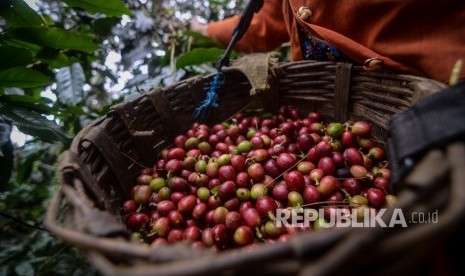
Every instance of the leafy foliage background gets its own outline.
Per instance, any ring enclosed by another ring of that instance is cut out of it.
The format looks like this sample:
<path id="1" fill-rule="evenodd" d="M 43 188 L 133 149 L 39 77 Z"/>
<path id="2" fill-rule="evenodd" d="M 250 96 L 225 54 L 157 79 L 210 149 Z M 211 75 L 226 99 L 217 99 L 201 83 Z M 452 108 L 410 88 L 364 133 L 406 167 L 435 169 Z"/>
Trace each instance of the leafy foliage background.
<path id="1" fill-rule="evenodd" d="M 0 234 L 0 275 L 93 275 L 97 274 L 82 253 L 54 238 L 42 225 L 44 214 L 51 196 L 57 188 L 55 169 L 57 158 L 69 145 L 73 137 L 89 122 L 107 113 L 111 106 L 146 92 L 157 86 L 165 86 L 196 74 L 214 73 L 214 63 L 223 52 L 220 46 L 200 34 L 189 31 L 188 23 L 195 14 L 207 21 L 214 21 L 240 12 L 245 5 L 246 0 L 152 0 L 1 0 L 0 5 Z M 24 144 L 18 144 L 10 139 L 13 129 L 28 135 Z"/>

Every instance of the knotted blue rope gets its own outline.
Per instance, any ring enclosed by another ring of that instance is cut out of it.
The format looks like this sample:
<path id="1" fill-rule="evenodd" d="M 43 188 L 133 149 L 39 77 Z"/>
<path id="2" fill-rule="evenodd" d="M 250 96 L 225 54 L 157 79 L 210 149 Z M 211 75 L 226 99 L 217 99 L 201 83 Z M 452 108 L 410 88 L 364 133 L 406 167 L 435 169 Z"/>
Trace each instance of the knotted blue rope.
<path id="1" fill-rule="evenodd" d="M 223 83 L 223 73 L 220 69 L 210 83 L 210 86 L 206 88 L 207 94 L 205 98 L 195 110 L 194 113 L 195 118 L 201 122 L 205 122 L 210 115 L 212 108 L 218 108 L 218 96 L 217 92 Z"/>

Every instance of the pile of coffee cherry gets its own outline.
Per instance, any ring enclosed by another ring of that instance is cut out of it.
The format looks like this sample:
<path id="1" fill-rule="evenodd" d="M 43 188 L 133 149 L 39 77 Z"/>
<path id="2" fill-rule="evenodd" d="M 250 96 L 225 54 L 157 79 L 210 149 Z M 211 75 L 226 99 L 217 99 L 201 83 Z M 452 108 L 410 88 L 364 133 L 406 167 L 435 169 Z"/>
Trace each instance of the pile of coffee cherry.
<path id="1" fill-rule="evenodd" d="M 393 204 L 396 199 L 389 188 L 390 172 L 384 150 L 372 136 L 372 125 L 365 121 L 330 122 L 325 124 L 320 113 L 312 112 L 303 117 L 295 106 L 281 106 L 277 114 L 238 113 L 229 120 L 212 126 L 196 123 L 183 135 L 176 136 L 171 147 L 163 150 L 154 167 L 142 169 L 131 191 L 131 198 L 125 201 L 122 207 L 122 214 L 133 238 L 155 246 L 180 242 L 188 243 L 194 248 L 207 248 L 218 251 L 261 243 L 285 242 L 290 236 L 303 231 L 318 231 L 328 227 L 328 219 L 332 212 L 342 208 L 351 213 L 356 212 L 359 219 L 363 219 L 364 210 L 376 210 Z M 277 223 L 277 210 L 301 210 L 306 208 L 323 211 L 317 219 L 304 225 L 298 225 Z"/>

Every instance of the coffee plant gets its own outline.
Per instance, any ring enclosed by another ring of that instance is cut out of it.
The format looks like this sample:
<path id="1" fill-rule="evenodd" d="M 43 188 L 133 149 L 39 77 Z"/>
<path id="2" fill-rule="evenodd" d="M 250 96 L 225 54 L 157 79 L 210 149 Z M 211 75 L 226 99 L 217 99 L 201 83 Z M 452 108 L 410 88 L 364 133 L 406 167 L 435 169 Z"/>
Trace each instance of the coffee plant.
<path id="1" fill-rule="evenodd" d="M 43 275 L 58 274 L 91 275 L 96 273 L 82 255 L 76 250 L 55 239 L 43 228 L 42 221 L 50 197 L 56 189 L 55 165 L 59 154 L 69 146 L 73 137 L 89 122 L 107 113 L 111 106 L 145 92 L 156 86 L 165 86 L 193 75 L 213 72 L 214 63 L 223 50 L 209 39 L 188 30 L 189 20 L 196 14 L 207 21 L 220 19 L 236 13 L 244 7 L 245 1 L 196 1 L 96 0 L 2 0 L 0 4 L 0 223 L 2 242 L 0 246 L 0 275 Z"/>

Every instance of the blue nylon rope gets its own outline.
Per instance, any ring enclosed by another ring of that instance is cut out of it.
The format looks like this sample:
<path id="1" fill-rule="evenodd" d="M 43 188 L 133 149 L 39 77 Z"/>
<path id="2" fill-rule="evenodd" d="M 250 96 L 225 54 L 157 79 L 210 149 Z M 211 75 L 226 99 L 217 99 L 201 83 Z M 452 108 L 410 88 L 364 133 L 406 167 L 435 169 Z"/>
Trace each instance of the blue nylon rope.
<path id="1" fill-rule="evenodd" d="M 195 118 L 202 122 L 206 121 L 210 115 L 212 108 L 218 108 L 218 97 L 217 90 L 222 86 L 223 82 L 223 71 L 218 71 L 211 82 L 209 87 L 205 89 L 208 90 L 205 98 L 195 110 L 194 113 Z"/>

